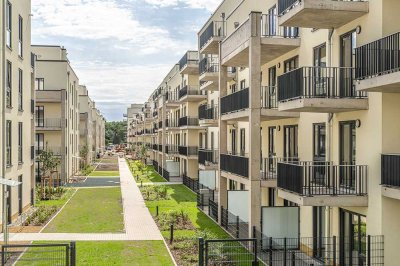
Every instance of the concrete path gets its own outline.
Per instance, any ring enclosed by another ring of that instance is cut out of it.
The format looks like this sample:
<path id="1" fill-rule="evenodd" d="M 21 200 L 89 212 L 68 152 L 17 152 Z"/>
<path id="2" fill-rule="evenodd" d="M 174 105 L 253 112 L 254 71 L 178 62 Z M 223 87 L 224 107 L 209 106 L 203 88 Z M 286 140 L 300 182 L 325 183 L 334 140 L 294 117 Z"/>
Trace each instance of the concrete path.
<path id="1" fill-rule="evenodd" d="M 138 187 L 135 182 L 126 162 L 125 159 L 119 158 L 119 164 L 121 189 L 124 213 L 125 233 L 103 233 L 99 234 L 95 233 L 16 233 L 10 234 L 10 241 L 102 241 L 123 240 L 127 241 L 132 240 L 163 240 L 162 236 L 159 230 L 146 206 L 143 198 Z M 3 237 L 0 234 L 0 239 Z"/>

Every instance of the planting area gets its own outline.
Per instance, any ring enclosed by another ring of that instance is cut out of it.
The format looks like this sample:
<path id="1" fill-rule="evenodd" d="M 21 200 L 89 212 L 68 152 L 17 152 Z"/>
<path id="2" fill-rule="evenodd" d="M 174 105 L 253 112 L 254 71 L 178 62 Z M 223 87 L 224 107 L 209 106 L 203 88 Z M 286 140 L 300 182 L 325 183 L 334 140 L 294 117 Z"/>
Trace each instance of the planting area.
<path id="1" fill-rule="evenodd" d="M 230 236 L 211 219 L 197 208 L 197 195 L 183 185 L 170 185 L 168 186 L 149 186 L 141 188 L 142 193 L 146 202 L 146 205 L 149 209 L 168 244 L 179 266 L 180 265 L 197 265 L 198 261 L 198 237 L 202 237 L 206 239 L 226 239 Z M 170 225 L 174 223 L 174 238 L 172 244 L 170 242 Z M 157 217 L 157 205 L 159 213 Z"/>
<path id="2" fill-rule="evenodd" d="M 141 161 L 135 160 L 129 160 L 131 161 L 127 161 L 132 174 L 137 182 L 140 183 L 140 182 L 147 183 L 167 182 L 167 180 L 166 180 L 155 171 L 153 166 L 144 165 Z"/>
<path id="3" fill-rule="evenodd" d="M 74 196 L 64 208 L 44 230 L 47 233 L 112 233 L 123 232 L 124 228 L 123 219 L 123 211 L 121 199 L 121 192 L 119 187 L 114 188 L 84 189 L 79 189 Z"/>

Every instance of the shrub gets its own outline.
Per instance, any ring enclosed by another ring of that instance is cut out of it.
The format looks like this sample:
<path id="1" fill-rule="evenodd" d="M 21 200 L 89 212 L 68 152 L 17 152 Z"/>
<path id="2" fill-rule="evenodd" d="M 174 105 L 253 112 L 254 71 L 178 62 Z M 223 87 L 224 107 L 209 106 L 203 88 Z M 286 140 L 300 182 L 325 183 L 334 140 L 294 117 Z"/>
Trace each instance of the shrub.
<path id="1" fill-rule="evenodd" d="M 24 223 L 24 226 L 29 226 L 27 225 L 34 226 L 39 226 L 43 225 L 58 211 L 58 207 L 56 206 L 39 206 L 26 220 Z"/>
<path id="2" fill-rule="evenodd" d="M 143 196 L 145 200 L 149 201 L 168 200 L 169 198 L 168 191 L 168 187 L 166 186 L 145 186 L 141 188 L 140 187 Z"/>
<path id="3" fill-rule="evenodd" d="M 64 187 L 53 187 L 45 186 L 42 191 L 42 187 L 39 185 L 37 185 L 36 188 L 35 192 L 36 194 L 36 199 L 55 200 L 60 199 L 66 191 L 66 188 Z M 44 198 L 43 199 L 43 194 L 46 197 Z"/>
<path id="4" fill-rule="evenodd" d="M 174 224 L 174 230 L 192 229 L 194 228 L 189 218 L 189 216 L 185 211 L 181 209 L 182 210 L 172 210 L 167 212 L 161 213 L 159 215 L 156 219 L 157 223 L 159 224 L 160 228 L 162 231 L 167 230 L 169 230 L 171 224 Z"/>

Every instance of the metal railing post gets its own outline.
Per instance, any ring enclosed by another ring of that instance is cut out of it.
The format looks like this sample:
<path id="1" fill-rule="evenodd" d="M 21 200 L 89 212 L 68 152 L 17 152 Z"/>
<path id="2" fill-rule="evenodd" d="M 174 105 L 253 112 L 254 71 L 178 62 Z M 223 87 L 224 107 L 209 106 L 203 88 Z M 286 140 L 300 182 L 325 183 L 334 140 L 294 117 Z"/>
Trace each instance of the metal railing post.
<path id="1" fill-rule="evenodd" d="M 287 239 L 285 236 L 284 241 L 284 266 L 288 265 L 287 264 Z"/>
<path id="2" fill-rule="evenodd" d="M 253 242 L 254 254 L 254 259 L 253 266 L 257 266 L 258 264 L 258 258 L 257 251 L 258 253 L 257 246 L 257 239 L 255 238 Z M 254 229 L 256 228 L 254 227 L 253 227 Z M 255 234 L 255 231 L 254 232 Z"/>
<path id="3" fill-rule="evenodd" d="M 76 242 L 74 241 L 70 243 L 70 256 L 71 254 L 70 264 L 71 266 L 75 266 L 76 264 Z"/>
<path id="4" fill-rule="evenodd" d="M 270 237 L 269 240 L 269 265 L 272 265 L 273 258 L 272 249 L 272 237 Z"/>
<path id="5" fill-rule="evenodd" d="M 336 265 L 336 251 L 337 253 L 336 246 L 336 242 L 337 244 L 336 240 L 337 242 L 336 236 L 333 236 L 333 265 Z"/>
<path id="6" fill-rule="evenodd" d="M 371 264 L 371 237 L 369 234 L 367 237 L 367 265 L 370 266 Z"/>
<path id="7" fill-rule="evenodd" d="M 239 216 L 236 216 L 236 238 L 239 238 L 239 229 L 240 231 L 239 226 Z"/>
<path id="8" fill-rule="evenodd" d="M 5 253 L 5 249 L 6 249 L 4 245 L 2 245 L 2 254 L 1 255 L 2 259 L 1 257 L 2 263 L 2 265 L 5 265 L 6 260 L 5 257 L 6 259 Z"/>
<path id="9" fill-rule="evenodd" d="M 205 265 L 204 264 L 204 239 L 200 237 L 198 238 L 199 244 L 199 256 L 198 261 L 199 261 L 198 265 L 201 266 Z"/>

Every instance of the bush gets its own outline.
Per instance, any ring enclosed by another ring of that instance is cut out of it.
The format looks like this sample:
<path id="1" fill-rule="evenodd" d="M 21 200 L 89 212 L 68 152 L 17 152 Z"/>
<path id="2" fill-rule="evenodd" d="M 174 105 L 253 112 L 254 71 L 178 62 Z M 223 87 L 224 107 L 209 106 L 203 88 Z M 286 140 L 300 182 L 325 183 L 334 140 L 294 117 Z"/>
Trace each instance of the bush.
<path id="1" fill-rule="evenodd" d="M 185 211 L 181 210 L 171 210 L 171 211 L 160 213 L 156 220 L 159 226 L 162 231 L 169 230 L 171 224 L 174 224 L 174 230 L 192 229 L 194 228 L 189 218 L 189 216 Z"/>
<path id="2" fill-rule="evenodd" d="M 89 165 L 87 166 L 83 169 L 82 168 L 81 173 L 83 176 L 87 176 L 94 170 L 94 166 Z"/>
<path id="3" fill-rule="evenodd" d="M 150 201 L 167 200 L 170 198 L 168 194 L 168 187 L 166 186 L 144 186 L 146 187 L 142 187 L 141 190 L 143 196 L 145 200 Z"/>
<path id="4" fill-rule="evenodd" d="M 42 189 L 43 188 L 39 185 L 37 185 L 36 188 L 35 192 L 36 194 L 36 199 L 56 200 L 61 198 L 66 191 L 66 188 L 64 187 L 51 187 L 47 186 Z"/>
<path id="5" fill-rule="evenodd" d="M 40 226 L 45 225 L 46 222 L 58 211 L 58 207 L 56 206 L 40 206 L 28 217 L 24 223 L 24 226 Z"/>

